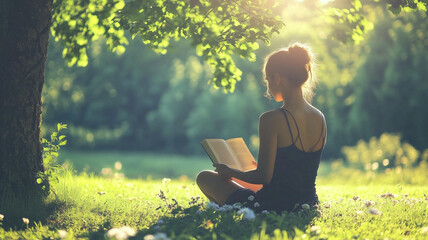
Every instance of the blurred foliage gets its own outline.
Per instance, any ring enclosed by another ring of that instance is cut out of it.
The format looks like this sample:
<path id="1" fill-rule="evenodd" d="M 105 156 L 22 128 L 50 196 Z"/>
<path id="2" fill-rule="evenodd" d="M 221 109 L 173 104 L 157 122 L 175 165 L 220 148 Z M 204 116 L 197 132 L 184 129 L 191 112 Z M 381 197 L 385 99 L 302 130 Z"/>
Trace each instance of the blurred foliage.
<path id="1" fill-rule="evenodd" d="M 373 137 L 367 142 L 362 140 L 358 141 L 357 145 L 352 147 L 348 146 L 343 147 L 342 150 L 345 157 L 345 161 L 358 167 L 363 167 L 367 170 L 382 171 L 389 169 L 398 167 L 403 168 L 409 168 L 416 165 L 420 156 L 420 152 L 411 145 L 407 143 L 402 143 L 400 134 L 392 134 L 384 133 L 379 138 Z"/>
<path id="2" fill-rule="evenodd" d="M 261 83 L 262 57 L 258 57 L 254 64 L 238 57 L 232 58 L 242 72 L 243 82 L 236 85 L 234 94 L 225 94 L 220 90 L 206 84 L 207 80 L 212 78 L 213 72 L 209 64 L 204 62 L 204 57 L 195 56 L 191 40 L 181 40 L 168 46 L 168 55 L 158 55 L 152 51 L 153 46 L 144 46 L 138 38 L 129 41 L 126 52 L 119 56 L 106 50 L 110 47 L 102 38 L 88 44 L 88 64 L 87 68 L 67 67 L 61 59 L 62 46 L 54 42 L 50 44 L 43 95 L 44 119 L 44 132 L 52 132 L 48 129 L 59 121 L 69 123 L 69 148 L 131 149 L 185 153 L 203 153 L 198 143 L 204 138 L 225 138 L 242 136 L 255 152 L 257 148 L 257 118 L 262 112 L 280 106 L 262 97 L 265 90 Z M 394 17 L 383 5 L 375 7 L 365 4 L 361 7 L 366 20 L 375 24 L 367 39 L 361 40 L 359 45 L 343 44 L 332 38 L 336 26 L 329 27 L 328 9 L 316 0 L 299 2 L 284 2 L 282 15 L 287 23 L 286 30 L 272 38 L 270 47 L 263 45 L 254 53 L 258 56 L 265 56 L 273 50 L 295 41 L 310 43 L 317 57 L 315 73 L 319 83 L 313 104 L 325 113 L 329 133 L 324 158 L 337 158 L 341 156 L 341 146 L 354 145 L 360 139 L 367 141 L 373 136 L 378 137 L 385 132 L 401 133 L 402 139 L 421 151 L 427 147 L 427 114 L 423 98 L 428 86 L 424 78 L 428 61 L 425 53 L 427 48 L 426 32 L 427 28 L 426 13 L 422 11 L 402 12 Z M 125 33 L 126 40 L 133 37 Z"/>
<path id="3" fill-rule="evenodd" d="M 348 121 L 348 127 L 351 135 L 367 140 L 372 136 L 378 136 L 384 132 L 400 132 L 404 140 L 421 150 L 428 147 L 428 124 L 428 114 L 426 110 L 426 94 L 428 90 L 427 73 L 428 56 L 426 53 L 428 46 L 427 34 L 428 28 L 427 14 L 423 11 L 410 14 L 403 14 L 395 20 L 387 15 L 380 19 L 373 32 L 367 41 L 366 46 L 368 50 L 365 54 L 365 61 L 359 68 L 350 86 L 354 90 L 351 94 L 355 100 L 350 109 Z"/>
<path id="4" fill-rule="evenodd" d="M 262 0 L 254 1 L 236 0 L 218 1 L 196 0 L 192 1 L 176 0 L 172 1 L 152 0 L 139 1 L 135 0 L 128 1 L 120 0 L 81 0 L 77 1 L 63 0 L 55 0 L 53 8 L 53 14 L 52 35 L 64 45 L 63 56 L 71 67 L 77 62 L 77 66 L 86 66 L 88 62 L 87 52 L 90 43 L 103 35 L 109 49 L 120 54 L 124 53 L 129 38 L 125 37 L 124 30 L 129 30 L 132 37 L 139 36 L 143 42 L 157 52 L 165 54 L 171 39 L 190 38 L 193 46 L 198 54 L 213 67 L 214 71 L 211 79 L 215 86 L 220 87 L 227 91 L 233 92 L 237 81 L 241 79 L 241 72 L 236 66 L 231 54 L 236 54 L 251 61 L 255 59 L 254 51 L 258 48 L 258 40 L 268 44 L 273 33 L 278 32 L 283 25 L 278 16 L 272 12 L 280 5 L 273 0 Z"/>

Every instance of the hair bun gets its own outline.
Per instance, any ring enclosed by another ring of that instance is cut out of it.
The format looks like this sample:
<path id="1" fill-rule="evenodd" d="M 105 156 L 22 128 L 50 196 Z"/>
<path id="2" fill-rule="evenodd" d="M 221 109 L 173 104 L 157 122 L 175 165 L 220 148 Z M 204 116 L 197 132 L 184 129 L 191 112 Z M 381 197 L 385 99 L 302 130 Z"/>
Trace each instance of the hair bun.
<path id="1" fill-rule="evenodd" d="M 310 63 L 311 61 L 310 50 L 305 46 L 299 43 L 294 43 L 288 47 L 288 49 L 290 56 L 294 61 L 295 64 L 297 65 L 304 66 Z"/>

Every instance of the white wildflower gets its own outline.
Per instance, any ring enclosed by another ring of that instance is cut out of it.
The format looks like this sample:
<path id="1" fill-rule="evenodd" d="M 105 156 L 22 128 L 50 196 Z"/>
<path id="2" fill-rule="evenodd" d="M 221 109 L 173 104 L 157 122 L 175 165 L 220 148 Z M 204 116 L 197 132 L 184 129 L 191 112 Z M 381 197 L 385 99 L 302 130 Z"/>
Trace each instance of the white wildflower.
<path id="1" fill-rule="evenodd" d="M 320 235 L 321 233 L 321 227 L 319 226 L 312 226 L 310 229 L 311 234 L 314 235 Z"/>
<path id="2" fill-rule="evenodd" d="M 382 213 L 382 212 L 375 208 L 371 208 L 370 210 L 369 208 L 369 213 L 373 215 L 381 215 Z"/>
<path id="3" fill-rule="evenodd" d="M 207 206 L 208 209 L 215 209 L 215 210 L 219 208 L 219 205 L 213 202 L 208 202 L 206 206 Z"/>
<path id="4" fill-rule="evenodd" d="M 110 229 L 107 233 L 107 237 L 109 238 L 113 238 L 119 240 L 125 240 L 129 238 L 127 237 L 132 237 L 136 235 L 136 230 L 130 227 L 126 226 L 119 228 L 114 228 Z"/>
<path id="5" fill-rule="evenodd" d="M 249 201 L 253 201 L 254 200 L 254 196 L 252 195 L 251 194 L 248 198 Z"/>
<path id="6" fill-rule="evenodd" d="M 260 212 L 263 214 L 268 214 L 270 212 L 268 210 L 264 210 Z"/>
<path id="7" fill-rule="evenodd" d="M 126 233 L 121 230 L 118 228 L 113 228 L 109 230 L 108 229 L 107 236 L 110 239 L 114 238 L 117 239 L 127 239 L 127 237 Z"/>
<path id="8" fill-rule="evenodd" d="M 255 208 L 259 207 L 261 205 L 257 202 L 255 202 L 254 205 Z"/>
<path id="9" fill-rule="evenodd" d="M 234 209 L 241 209 L 241 204 L 239 203 L 235 203 L 232 205 Z"/>
<path id="10" fill-rule="evenodd" d="M 0 214 L 0 220 L 1 222 L 4 218 L 4 215 Z"/>
<path id="11" fill-rule="evenodd" d="M 307 204 L 302 204 L 302 209 L 307 210 L 311 209 L 309 208 L 311 207 Z"/>
<path id="12" fill-rule="evenodd" d="M 137 231 L 134 229 L 128 226 L 124 226 L 120 228 L 123 231 L 129 236 L 132 237 L 136 235 Z"/>
<path id="13" fill-rule="evenodd" d="M 252 210 L 248 208 L 244 208 L 240 209 L 237 213 L 239 214 L 237 215 L 242 215 L 243 219 L 252 220 L 254 220 L 256 216 L 253 210 Z"/>
<path id="14" fill-rule="evenodd" d="M 68 234 L 68 232 L 64 230 L 58 230 L 58 234 L 60 239 L 63 239 L 67 238 Z"/>
<path id="15" fill-rule="evenodd" d="M 23 223 L 27 225 L 29 224 L 29 219 L 27 218 L 22 218 Z"/>
<path id="16" fill-rule="evenodd" d="M 144 240 L 170 240 L 166 234 L 164 233 L 156 233 L 153 235 L 146 235 L 144 238 Z"/>
<path id="17" fill-rule="evenodd" d="M 162 180 L 162 184 L 167 184 L 172 180 L 169 178 L 163 178 Z"/>
<path id="18" fill-rule="evenodd" d="M 223 207 L 226 211 L 230 211 L 234 209 L 235 208 L 231 205 L 223 205 Z"/>
<path id="19" fill-rule="evenodd" d="M 421 229 L 422 234 L 428 235 L 428 226 L 424 227 Z"/>

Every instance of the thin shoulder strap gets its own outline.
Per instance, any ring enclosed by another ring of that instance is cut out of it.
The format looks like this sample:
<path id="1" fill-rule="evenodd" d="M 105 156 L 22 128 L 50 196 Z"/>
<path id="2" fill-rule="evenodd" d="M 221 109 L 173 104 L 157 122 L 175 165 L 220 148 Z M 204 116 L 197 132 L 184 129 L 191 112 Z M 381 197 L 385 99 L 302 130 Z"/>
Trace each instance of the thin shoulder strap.
<path id="1" fill-rule="evenodd" d="M 297 132 L 296 141 L 298 138 L 303 151 L 305 151 L 303 144 L 301 140 L 299 129 L 296 119 L 294 117 L 291 112 L 286 109 L 283 110 L 287 111 L 290 114 L 293 119 L 294 122 L 297 130 Z"/>
<path id="2" fill-rule="evenodd" d="M 324 117 L 322 117 L 322 125 L 321 132 L 320 136 L 318 140 L 313 146 L 311 149 L 311 151 L 313 151 L 315 147 L 316 147 L 323 136 L 324 134 Z M 325 143 L 325 137 L 324 136 L 322 143 L 322 147 Z"/>
<path id="3" fill-rule="evenodd" d="M 282 108 L 280 108 L 280 109 L 284 116 L 286 120 L 289 131 L 291 136 L 292 142 L 293 145 L 294 143 L 294 139 L 291 128 L 289 122 L 287 114 L 287 110 Z"/>

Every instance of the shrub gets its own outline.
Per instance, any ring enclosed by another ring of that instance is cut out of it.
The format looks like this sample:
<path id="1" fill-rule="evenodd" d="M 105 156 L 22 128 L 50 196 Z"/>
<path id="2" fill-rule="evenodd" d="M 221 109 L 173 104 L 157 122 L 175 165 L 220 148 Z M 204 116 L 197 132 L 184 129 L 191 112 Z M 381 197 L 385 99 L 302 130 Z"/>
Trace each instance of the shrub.
<path id="1" fill-rule="evenodd" d="M 420 156 L 420 152 L 411 145 L 407 143 L 402 143 L 400 134 L 387 133 L 383 133 L 379 138 L 373 137 L 367 142 L 360 140 L 356 146 L 346 146 L 341 149 L 347 162 L 358 167 L 364 167 L 365 170 L 379 171 L 394 168 L 409 168 L 415 166 Z M 424 156 L 428 155 L 428 151 L 425 151 Z"/>

